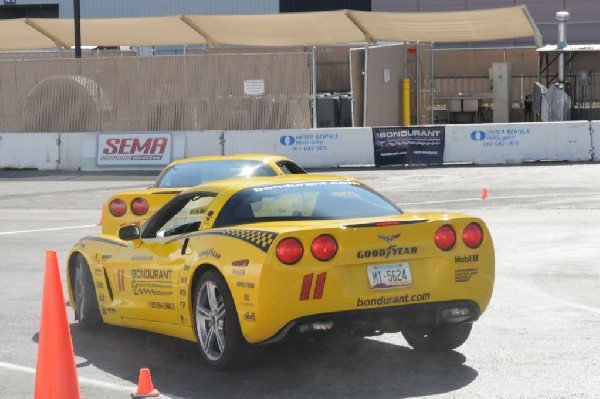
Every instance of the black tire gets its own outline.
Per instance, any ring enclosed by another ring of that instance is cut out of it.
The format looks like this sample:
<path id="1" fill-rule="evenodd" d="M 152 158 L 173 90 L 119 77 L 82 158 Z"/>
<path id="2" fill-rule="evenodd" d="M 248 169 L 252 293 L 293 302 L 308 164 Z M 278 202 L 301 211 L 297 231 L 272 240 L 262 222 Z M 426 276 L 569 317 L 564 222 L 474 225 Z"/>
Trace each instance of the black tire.
<path id="1" fill-rule="evenodd" d="M 234 302 L 226 282 L 219 272 L 210 270 L 201 275 L 194 291 L 193 302 L 193 309 L 194 327 L 200 350 L 203 358 L 211 367 L 223 370 L 242 365 L 250 348 L 242 334 Z"/>
<path id="2" fill-rule="evenodd" d="M 83 256 L 77 254 L 74 264 L 74 270 L 73 274 L 74 278 L 73 287 L 75 318 L 83 329 L 98 329 L 103 323 L 102 318 L 97 300 L 95 288 L 91 273 L 89 266 Z"/>
<path id="3" fill-rule="evenodd" d="M 458 324 L 446 324 L 430 330 L 420 329 L 409 329 L 401 331 L 404 337 L 411 347 L 418 351 L 429 352 L 437 352 L 450 351 L 459 347 L 468 339 L 472 328 L 472 323 L 462 323 Z"/>

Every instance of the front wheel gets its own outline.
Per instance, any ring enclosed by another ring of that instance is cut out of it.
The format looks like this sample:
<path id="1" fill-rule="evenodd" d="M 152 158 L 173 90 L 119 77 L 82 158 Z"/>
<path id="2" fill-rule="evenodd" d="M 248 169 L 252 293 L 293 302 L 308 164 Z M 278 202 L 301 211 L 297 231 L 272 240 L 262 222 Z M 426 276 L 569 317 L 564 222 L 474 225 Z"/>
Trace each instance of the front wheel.
<path id="1" fill-rule="evenodd" d="M 445 324 L 432 329 L 408 329 L 401 331 L 404 337 L 411 347 L 418 351 L 431 352 L 436 352 L 449 351 L 455 349 L 463 344 L 469 337 L 472 327 L 472 323 L 463 323 L 459 324 Z"/>
<path id="2" fill-rule="evenodd" d="M 248 345 L 242 335 L 236 310 L 230 291 L 223 277 L 216 270 L 209 270 L 201 276 L 194 293 L 194 324 L 199 346 L 204 360 L 210 365 L 218 369 L 225 369 L 234 366 L 241 360 Z"/>
<path id="3" fill-rule="evenodd" d="M 75 262 L 74 281 L 73 290 L 75 302 L 75 318 L 80 326 L 85 329 L 95 329 L 101 326 L 103 322 L 96 297 L 96 293 L 93 280 L 89 266 L 83 256 L 77 255 Z"/>

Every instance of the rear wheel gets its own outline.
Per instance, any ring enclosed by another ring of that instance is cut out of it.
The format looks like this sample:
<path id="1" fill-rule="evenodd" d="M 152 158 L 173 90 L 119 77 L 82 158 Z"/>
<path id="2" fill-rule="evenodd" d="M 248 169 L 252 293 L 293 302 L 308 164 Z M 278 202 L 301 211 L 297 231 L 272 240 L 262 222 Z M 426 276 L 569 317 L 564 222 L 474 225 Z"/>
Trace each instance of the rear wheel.
<path id="1" fill-rule="evenodd" d="M 231 368 L 240 362 L 248 348 L 248 344 L 243 337 L 234 303 L 229 289 L 223 277 L 217 271 L 209 270 L 201 276 L 194 293 L 194 324 L 199 346 L 204 360 L 210 365 L 219 369 Z"/>
<path id="2" fill-rule="evenodd" d="M 447 324 L 431 329 L 408 329 L 401 331 L 404 337 L 411 347 L 419 351 L 434 352 L 449 351 L 455 349 L 463 344 L 469 337 L 472 327 L 472 323 L 462 323 L 460 324 Z"/>
<path id="3" fill-rule="evenodd" d="M 102 323 L 102 319 L 96 297 L 96 293 L 92 277 L 89 266 L 83 256 L 78 255 L 75 260 L 75 266 L 73 292 L 75 301 L 75 318 L 80 326 L 85 329 L 94 329 L 100 327 Z"/>

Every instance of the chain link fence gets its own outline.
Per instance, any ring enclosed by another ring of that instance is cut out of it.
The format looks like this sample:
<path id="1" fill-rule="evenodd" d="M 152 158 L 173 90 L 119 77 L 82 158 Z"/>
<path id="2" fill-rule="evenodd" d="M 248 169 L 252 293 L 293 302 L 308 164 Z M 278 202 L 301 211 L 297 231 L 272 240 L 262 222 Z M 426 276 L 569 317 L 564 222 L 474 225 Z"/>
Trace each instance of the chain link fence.
<path id="1" fill-rule="evenodd" d="M 281 129 L 310 127 L 311 71 L 310 53 L 304 52 L 289 53 L 247 54 L 205 54 L 180 56 L 132 57 L 128 54 L 107 56 L 87 56 L 77 60 L 71 57 L 60 58 L 54 53 L 20 54 L 18 59 L 6 59 L 0 56 L 0 131 L 5 132 L 58 132 L 190 130 Z M 244 83 L 249 80 L 262 82 L 261 90 L 248 92 Z M 40 54 L 48 54 L 43 59 Z"/>

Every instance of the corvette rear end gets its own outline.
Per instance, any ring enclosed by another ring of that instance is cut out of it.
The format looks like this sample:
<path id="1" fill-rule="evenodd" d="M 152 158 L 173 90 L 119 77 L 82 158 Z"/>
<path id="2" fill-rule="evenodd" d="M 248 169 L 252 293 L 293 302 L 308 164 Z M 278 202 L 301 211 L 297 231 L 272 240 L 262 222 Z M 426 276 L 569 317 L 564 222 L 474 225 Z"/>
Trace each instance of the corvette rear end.
<path id="1" fill-rule="evenodd" d="M 302 228 L 297 224 L 287 232 L 279 235 L 277 244 L 272 246 L 258 282 L 260 295 L 254 311 L 241 320 L 242 328 L 248 342 L 277 341 L 288 335 L 326 330 L 363 336 L 402 331 L 406 335 L 420 331 L 424 337 L 451 324 L 471 324 L 484 312 L 491 298 L 494 280 L 494 250 L 490 234 L 482 220 L 464 215 L 448 214 L 404 214 L 376 220 L 351 219 Z"/>

